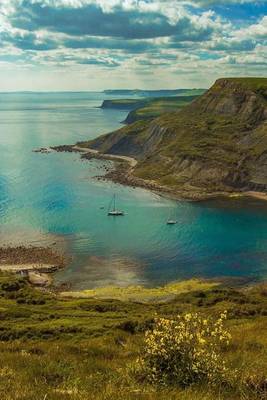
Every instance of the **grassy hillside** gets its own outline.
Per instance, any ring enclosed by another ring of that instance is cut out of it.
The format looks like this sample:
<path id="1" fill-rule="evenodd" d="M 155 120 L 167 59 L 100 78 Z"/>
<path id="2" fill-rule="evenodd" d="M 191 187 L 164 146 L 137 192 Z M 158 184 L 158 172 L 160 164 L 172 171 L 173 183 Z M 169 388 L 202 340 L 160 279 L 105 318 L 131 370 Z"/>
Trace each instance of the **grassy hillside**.
<path id="1" fill-rule="evenodd" d="M 101 106 L 101 108 L 106 109 L 113 109 L 128 110 L 132 110 L 137 108 L 142 107 L 148 102 L 151 100 L 147 99 L 137 99 L 133 98 L 131 99 L 123 98 L 125 99 L 120 99 L 104 100 Z"/>
<path id="2" fill-rule="evenodd" d="M 187 95 L 183 96 L 163 97 L 159 98 L 127 99 L 123 99 L 105 100 L 100 108 L 109 109 L 114 109 L 129 110 L 130 112 L 124 122 L 129 123 L 127 124 L 140 120 L 152 119 L 157 117 L 164 113 L 169 112 L 174 112 L 179 110 L 189 104 L 199 96 L 191 96 Z"/>
<path id="3" fill-rule="evenodd" d="M 47 399 L 52 400 L 111 399 L 182 399 L 186 400 L 249 399 L 264 399 L 266 387 L 263 382 L 267 375 L 267 340 L 266 336 L 267 322 L 267 293 L 264 285 L 248 289 L 233 289 L 220 286 L 208 285 L 200 289 L 197 282 L 187 285 L 187 290 L 177 294 L 172 300 L 158 303 L 147 303 L 89 298 L 62 298 L 48 292 L 37 291 L 24 280 L 12 276 L 0 275 L 0 353 L 0 394 L 2 400 L 26 400 Z M 129 365 L 133 363 L 142 352 L 145 331 L 152 328 L 155 315 L 173 319 L 180 313 L 197 311 L 204 316 L 217 316 L 222 310 L 228 310 L 229 318 L 227 325 L 233 337 L 230 347 L 224 350 L 224 356 L 232 369 L 239 368 L 242 374 L 239 378 L 240 383 L 244 375 L 251 377 L 247 386 L 238 385 L 232 388 L 211 388 L 202 383 L 185 388 L 177 387 L 174 383 L 166 387 L 155 387 L 137 379 L 131 374 Z"/>
<path id="4" fill-rule="evenodd" d="M 244 77 L 246 78 L 239 77 L 241 78 L 226 78 L 234 84 L 236 84 L 240 85 L 244 88 L 255 91 L 260 94 L 264 95 L 264 96 L 266 100 L 267 95 L 266 82 L 266 78 L 248 77 Z"/>
<path id="5" fill-rule="evenodd" d="M 149 123 L 140 121 L 120 130 L 87 143 L 87 145 L 99 150 L 99 152 L 128 155 L 137 158 L 139 162 L 134 172 L 135 176 L 170 188 L 177 193 L 183 191 L 187 197 L 193 197 L 197 194 L 202 194 L 250 190 L 267 191 L 267 127 L 266 123 L 267 111 L 266 93 L 267 89 L 267 78 L 232 78 L 218 80 L 208 91 L 178 112 L 163 114 Z"/>
<path id="6" fill-rule="evenodd" d="M 129 113 L 125 121 L 127 123 L 132 123 L 141 120 L 147 120 L 156 118 L 165 113 L 170 112 L 176 112 L 180 110 L 189 104 L 199 96 L 179 96 L 173 97 L 159 98 L 147 101 L 145 104 L 141 104 Z"/>

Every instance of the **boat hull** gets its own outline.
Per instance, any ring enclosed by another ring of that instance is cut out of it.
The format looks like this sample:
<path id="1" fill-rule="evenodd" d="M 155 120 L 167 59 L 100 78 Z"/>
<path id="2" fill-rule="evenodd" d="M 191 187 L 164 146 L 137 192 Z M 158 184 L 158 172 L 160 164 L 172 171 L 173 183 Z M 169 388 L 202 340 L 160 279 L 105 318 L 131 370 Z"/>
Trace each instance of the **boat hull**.
<path id="1" fill-rule="evenodd" d="M 108 211 L 108 216 L 124 216 L 124 212 L 122 211 L 110 211 L 109 213 Z"/>

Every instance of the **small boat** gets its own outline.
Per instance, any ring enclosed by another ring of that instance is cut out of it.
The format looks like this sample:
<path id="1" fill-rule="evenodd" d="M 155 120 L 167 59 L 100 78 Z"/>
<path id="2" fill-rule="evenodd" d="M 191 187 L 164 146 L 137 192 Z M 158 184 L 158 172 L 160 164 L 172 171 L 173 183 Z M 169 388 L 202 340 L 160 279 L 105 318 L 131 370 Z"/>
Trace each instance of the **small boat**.
<path id="1" fill-rule="evenodd" d="M 176 214 L 173 210 L 170 210 L 169 218 L 168 219 L 166 223 L 168 225 L 173 225 L 177 224 L 178 221 L 177 221 L 175 217 L 176 217 L 175 213 Z"/>
<path id="2" fill-rule="evenodd" d="M 177 224 L 177 220 L 174 220 L 170 219 L 168 220 L 167 221 L 167 225 L 173 225 Z"/>
<path id="3" fill-rule="evenodd" d="M 116 196 L 114 193 L 112 201 L 109 208 L 108 215 L 109 216 L 124 216 L 124 211 L 118 210 L 116 207 Z"/>

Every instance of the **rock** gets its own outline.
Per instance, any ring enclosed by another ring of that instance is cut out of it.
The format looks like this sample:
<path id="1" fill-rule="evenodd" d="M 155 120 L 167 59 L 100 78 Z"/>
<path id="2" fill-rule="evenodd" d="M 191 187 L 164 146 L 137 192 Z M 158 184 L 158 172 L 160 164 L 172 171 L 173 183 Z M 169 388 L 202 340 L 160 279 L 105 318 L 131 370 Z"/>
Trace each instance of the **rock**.
<path id="1" fill-rule="evenodd" d="M 40 286 L 45 287 L 50 286 L 52 282 L 52 278 L 48 274 L 35 272 L 29 272 L 28 274 L 28 278 L 30 283 L 36 286 Z"/>

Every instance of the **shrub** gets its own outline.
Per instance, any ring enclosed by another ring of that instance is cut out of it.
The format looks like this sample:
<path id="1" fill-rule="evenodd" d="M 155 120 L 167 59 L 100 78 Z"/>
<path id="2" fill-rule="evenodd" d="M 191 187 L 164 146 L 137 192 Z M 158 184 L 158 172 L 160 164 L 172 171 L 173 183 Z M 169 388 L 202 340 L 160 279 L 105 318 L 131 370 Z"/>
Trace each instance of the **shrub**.
<path id="1" fill-rule="evenodd" d="M 222 356 L 222 347 L 229 344 L 231 336 L 224 327 L 224 322 L 226 318 L 226 311 L 216 320 L 202 318 L 198 313 L 188 313 L 173 320 L 162 318 L 156 320 L 154 330 L 146 332 L 143 356 L 138 361 L 139 369 L 144 377 L 153 383 L 170 384 L 170 383 L 185 386 L 202 381 L 205 381 L 212 384 L 222 384 L 227 382 L 230 376 L 230 372 L 226 366 Z"/>
<path id="2" fill-rule="evenodd" d="M 24 287 L 26 283 L 24 280 L 20 279 L 16 280 L 14 280 L 2 282 L 0 285 L 0 289 L 5 292 L 15 292 L 19 290 Z"/>
<path id="3" fill-rule="evenodd" d="M 255 395 L 257 399 L 262 400 L 260 399 L 265 400 L 267 396 L 267 379 L 265 375 L 255 374 L 251 374 L 253 375 L 249 375 L 245 378 L 244 382 L 247 388 Z"/>
<path id="4" fill-rule="evenodd" d="M 118 328 L 125 331 L 130 333 L 133 334 L 137 332 L 139 327 L 139 321 L 127 320 L 118 325 Z"/>
<path id="5" fill-rule="evenodd" d="M 116 326 L 120 329 L 130 333 L 133 334 L 140 332 L 144 332 L 153 327 L 154 325 L 155 320 L 153 319 L 149 319 L 141 321 L 133 320 L 128 320 L 123 322 Z"/>

